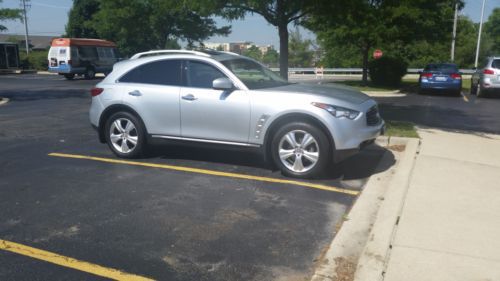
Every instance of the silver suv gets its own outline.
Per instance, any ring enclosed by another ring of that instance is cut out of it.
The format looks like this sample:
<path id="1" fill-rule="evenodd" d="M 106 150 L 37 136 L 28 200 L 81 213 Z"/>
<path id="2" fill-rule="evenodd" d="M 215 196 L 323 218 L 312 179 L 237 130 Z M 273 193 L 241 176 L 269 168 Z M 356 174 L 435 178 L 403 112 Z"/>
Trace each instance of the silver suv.
<path id="1" fill-rule="evenodd" d="M 471 94 L 480 97 L 484 95 L 485 93 L 495 91 L 493 90 L 500 91 L 500 57 L 488 57 L 482 68 L 476 70 L 473 74 L 471 80 Z"/>
<path id="2" fill-rule="evenodd" d="M 384 129 L 384 122 L 379 115 L 377 103 L 368 96 L 348 87 L 329 85 L 315 85 L 289 83 L 255 60 L 231 53 L 211 51 L 163 51 L 138 54 L 128 60 L 117 63 L 111 73 L 91 90 L 92 100 L 90 111 L 90 122 L 98 131 L 101 142 L 106 142 L 117 156 L 127 158 L 140 157 L 152 141 L 160 139 L 196 143 L 206 143 L 258 149 L 288 176 L 305 178 L 317 175 L 323 171 L 331 161 L 339 162 L 372 142 Z"/>

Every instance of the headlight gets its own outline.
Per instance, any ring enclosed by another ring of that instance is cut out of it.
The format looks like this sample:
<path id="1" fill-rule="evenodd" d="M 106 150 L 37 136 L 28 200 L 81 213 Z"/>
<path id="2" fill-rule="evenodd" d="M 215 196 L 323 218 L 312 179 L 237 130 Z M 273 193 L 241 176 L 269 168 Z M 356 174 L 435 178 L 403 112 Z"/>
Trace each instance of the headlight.
<path id="1" fill-rule="evenodd" d="M 360 112 L 355 110 L 350 109 L 338 106 L 315 102 L 312 103 L 312 105 L 325 110 L 327 111 L 335 117 L 340 118 L 344 117 L 349 119 L 352 120 L 356 119 L 359 116 Z"/>

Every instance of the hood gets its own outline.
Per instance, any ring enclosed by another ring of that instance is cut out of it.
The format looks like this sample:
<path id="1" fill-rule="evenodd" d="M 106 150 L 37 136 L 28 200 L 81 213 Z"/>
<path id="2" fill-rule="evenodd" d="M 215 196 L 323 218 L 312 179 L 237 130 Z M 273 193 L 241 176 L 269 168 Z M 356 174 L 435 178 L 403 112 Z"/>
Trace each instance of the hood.
<path id="1" fill-rule="evenodd" d="M 328 84 L 304 84 L 298 83 L 269 89 L 261 89 L 264 90 L 270 90 L 280 92 L 288 92 L 301 93 L 312 94 L 332 98 L 338 99 L 349 103 L 360 104 L 371 98 L 365 94 L 361 93 L 360 91 L 350 87 L 332 83 Z"/>

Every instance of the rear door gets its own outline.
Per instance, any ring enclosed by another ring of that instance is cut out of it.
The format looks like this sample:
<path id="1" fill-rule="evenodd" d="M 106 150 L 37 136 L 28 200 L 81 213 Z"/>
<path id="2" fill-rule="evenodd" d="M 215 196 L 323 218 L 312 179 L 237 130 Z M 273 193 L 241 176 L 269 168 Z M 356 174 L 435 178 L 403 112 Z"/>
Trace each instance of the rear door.
<path id="1" fill-rule="evenodd" d="M 249 136 L 250 108 L 248 93 L 247 91 L 237 89 L 230 91 L 216 90 L 212 88 L 212 81 L 218 78 L 227 78 L 225 74 L 218 68 L 206 62 L 194 60 L 188 60 L 185 67 L 186 79 L 186 86 L 181 89 L 181 98 L 180 102 L 181 112 L 182 136 L 186 138 L 191 138 L 218 141 L 223 141 L 243 143 L 247 143 Z"/>
<path id="2" fill-rule="evenodd" d="M 123 103 L 133 108 L 143 120 L 149 134 L 154 135 L 180 136 L 180 121 L 179 98 L 181 80 L 181 60 L 170 59 L 166 59 L 143 64 L 133 69 L 119 79 L 119 91 L 124 92 Z"/>
<path id="3" fill-rule="evenodd" d="M 491 83 L 498 87 L 499 84 L 500 86 L 500 59 L 493 59 L 492 63 L 491 64 L 491 69 L 493 70 L 494 74 L 490 79 L 491 79 Z"/>

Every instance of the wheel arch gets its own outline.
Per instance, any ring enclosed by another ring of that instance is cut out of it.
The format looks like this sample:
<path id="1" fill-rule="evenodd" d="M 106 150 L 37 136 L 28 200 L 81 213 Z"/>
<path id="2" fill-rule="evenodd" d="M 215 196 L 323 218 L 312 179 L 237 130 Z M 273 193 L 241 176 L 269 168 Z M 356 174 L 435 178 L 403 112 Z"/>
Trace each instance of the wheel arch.
<path id="1" fill-rule="evenodd" d="M 333 137 L 330 131 L 324 123 L 314 116 L 304 113 L 287 113 L 273 120 L 266 131 L 264 139 L 263 147 L 262 151 L 263 151 L 265 161 L 271 160 L 271 145 L 272 139 L 274 135 L 281 126 L 287 123 L 298 121 L 308 123 L 317 127 L 326 134 L 329 144 L 332 149 L 330 153 L 333 155 L 335 148 L 335 142 Z"/>
<path id="2" fill-rule="evenodd" d="M 114 104 L 105 109 L 101 115 L 99 121 L 98 131 L 99 139 L 101 143 L 106 143 L 105 131 L 105 127 L 106 121 L 109 117 L 118 112 L 125 111 L 123 112 L 128 112 L 132 114 L 137 118 L 138 118 L 146 132 L 146 136 L 148 135 L 146 126 L 145 125 L 142 119 L 138 113 L 132 108 L 129 106 L 122 104 Z"/>

